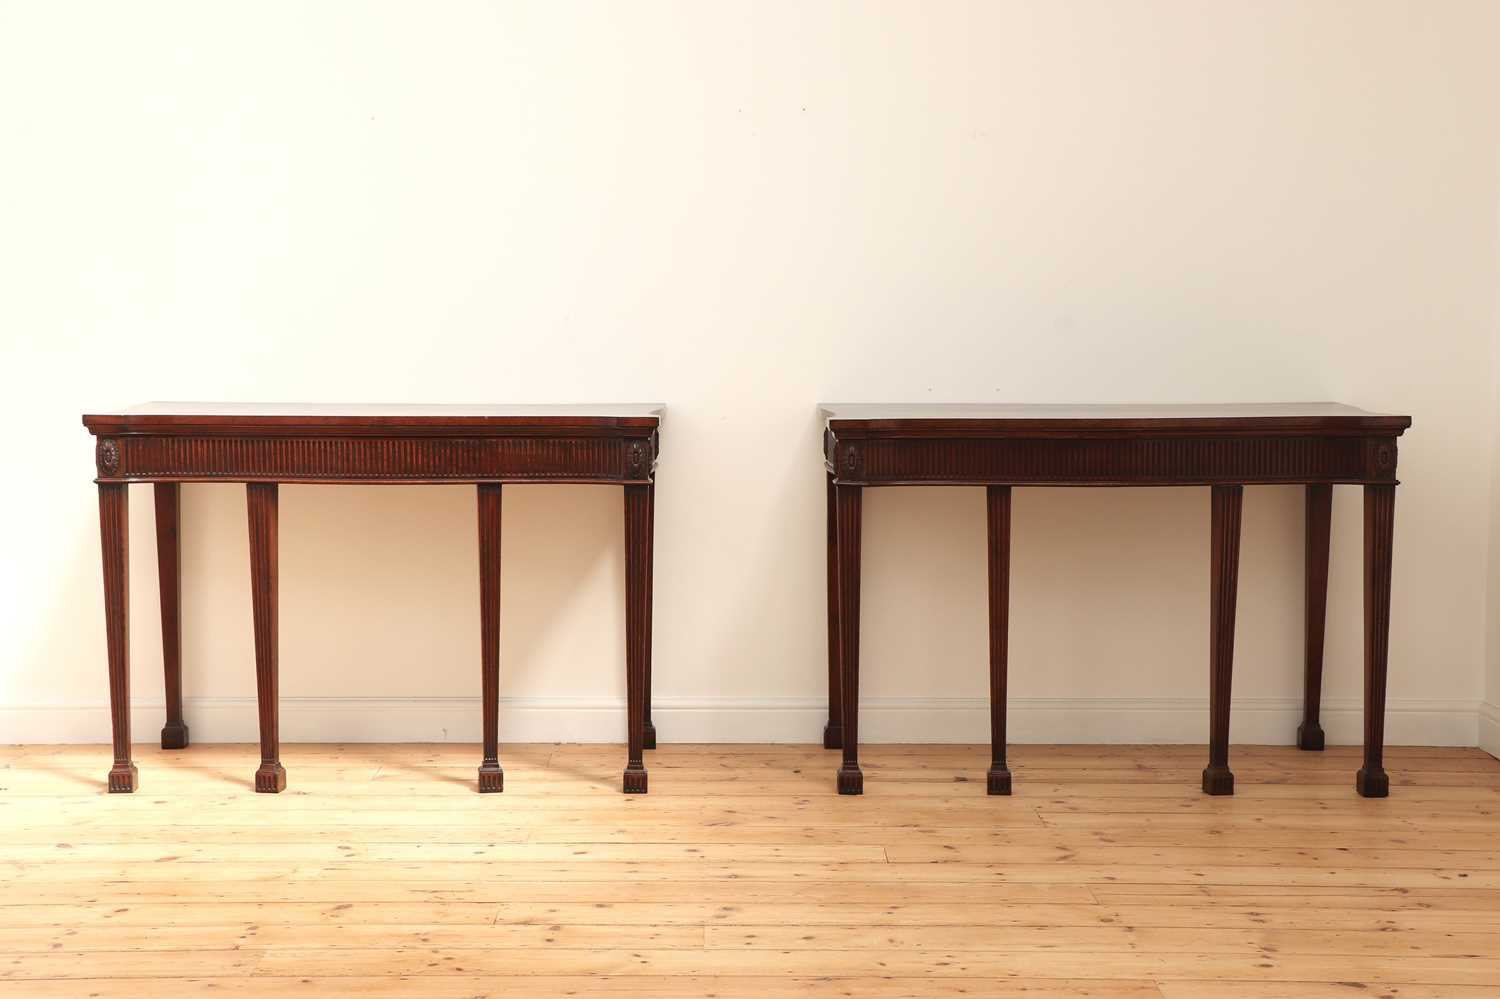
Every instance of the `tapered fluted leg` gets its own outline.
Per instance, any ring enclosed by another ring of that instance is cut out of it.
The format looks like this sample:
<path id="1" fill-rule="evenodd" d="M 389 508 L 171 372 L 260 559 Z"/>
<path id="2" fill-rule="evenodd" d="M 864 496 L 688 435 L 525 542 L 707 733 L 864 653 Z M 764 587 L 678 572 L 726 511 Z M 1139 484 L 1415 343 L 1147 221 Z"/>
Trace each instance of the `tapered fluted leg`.
<path id="1" fill-rule="evenodd" d="M 279 760 L 278 595 L 278 487 L 276 483 L 248 483 L 247 488 L 247 507 L 249 527 L 254 635 L 260 734 L 261 762 L 255 776 L 255 791 L 265 793 L 278 793 L 286 787 L 285 771 Z"/>
<path id="2" fill-rule="evenodd" d="M 161 748 L 166 749 L 183 749 L 189 745 L 189 732 L 183 716 L 182 700 L 181 667 L 179 499 L 181 489 L 177 483 L 156 483 L 154 489 L 166 708 L 166 722 L 161 734 Z"/>
<path id="3" fill-rule="evenodd" d="M 1332 486 L 1328 484 L 1311 484 L 1306 487 L 1305 624 L 1304 718 L 1297 732 L 1297 746 L 1304 750 L 1319 751 L 1324 749 L 1325 739 L 1319 720 L 1323 663 L 1330 541 Z"/>
<path id="4" fill-rule="evenodd" d="M 838 595 L 842 763 L 837 775 L 838 794 L 853 795 L 862 794 L 863 776 L 858 760 L 858 703 L 862 490 L 859 485 L 837 485 L 836 508 L 838 543 Z"/>
<path id="5" fill-rule="evenodd" d="M 120 483 L 100 483 L 98 487 L 107 650 L 113 749 L 113 763 L 108 775 L 108 790 L 113 793 L 132 793 L 138 787 L 138 772 L 131 758 L 129 670 L 128 529 L 128 502 L 127 485 Z"/>
<path id="6" fill-rule="evenodd" d="M 647 751 L 656 749 L 656 730 L 653 723 L 651 710 L 652 696 L 653 599 L 654 593 L 654 524 L 655 486 L 654 482 L 647 485 L 646 593 L 645 597 L 644 656 L 644 709 L 643 746 Z"/>
<path id="7" fill-rule="evenodd" d="M 987 776 L 987 788 L 990 795 L 1009 795 L 1011 791 L 1011 774 L 1007 765 L 1007 742 L 1006 723 L 1008 688 L 1008 623 L 1011 526 L 1011 487 L 991 485 L 987 490 L 990 676 L 992 761 Z"/>
<path id="8" fill-rule="evenodd" d="M 627 793 L 647 793 L 647 772 L 643 764 L 644 738 L 645 669 L 647 650 L 648 599 L 649 575 L 650 499 L 646 485 L 624 485 L 626 573 L 627 691 L 628 757 L 623 777 L 623 790 Z"/>
<path id="9" fill-rule="evenodd" d="M 1232 676 L 1239 548 L 1243 487 L 1238 485 L 1212 486 L 1211 522 L 1210 723 L 1210 760 L 1202 776 L 1202 790 L 1211 795 L 1233 795 L 1234 779 L 1228 763 Z"/>
<path id="10" fill-rule="evenodd" d="M 836 488 L 832 472 L 826 475 L 827 598 L 828 719 L 823 735 L 824 749 L 839 749 L 842 742 L 842 712 L 840 688 L 838 586 Z"/>
<path id="11" fill-rule="evenodd" d="M 1389 778 L 1383 767 L 1383 741 L 1389 638 L 1395 484 L 1367 484 L 1364 488 L 1364 621 L 1365 633 L 1364 656 L 1364 764 L 1357 774 L 1356 789 L 1363 797 L 1386 797 L 1389 793 Z"/>
<path id="12" fill-rule="evenodd" d="M 481 678 L 483 731 L 482 762 L 478 772 L 478 788 L 481 793 L 503 791 L 504 775 L 498 759 L 499 643 L 500 631 L 502 486 L 498 483 L 482 483 L 477 486 L 480 578 L 481 643 Z"/>

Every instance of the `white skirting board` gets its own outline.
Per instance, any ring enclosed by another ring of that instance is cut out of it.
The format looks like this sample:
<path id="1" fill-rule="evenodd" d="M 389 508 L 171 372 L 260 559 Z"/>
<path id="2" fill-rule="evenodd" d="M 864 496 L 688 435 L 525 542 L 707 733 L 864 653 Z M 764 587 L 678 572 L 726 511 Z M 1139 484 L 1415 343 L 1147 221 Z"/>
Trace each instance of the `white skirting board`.
<path id="1" fill-rule="evenodd" d="M 1008 708 L 1009 733 L 1012 743 L 1207 743 L 1208 723 L 1207 699 L 1091 698 L 1015 698 Z M 392 698 L 281 698 L 280 737 L 285 742 L 478 742 L 482 732 L 478 697 Z M 657 698 L 652 718 L 661 743 L 819 743 L 828 712 L 822 699 Z M 860 711 L 862 743 L 986 743 L 989 737 L 988 704 L 983 698 L 896 698 L 867 700 Z M 625 737 L 624 703 L 615 699 L 515 698 L 500 702 L 501 742 L 623 742 Z M 1386 741 L 1392 745 L 1480 746 L 1500 754 L 1500 707 L 1462 700 L 1394 699 L 1387 702 Z M 0 743 L 107 743 L 111 737 L 107 703 L 0 707 Z M 193 742 L 256 742 L 258 737 L 255 698 L 251 696 L 186 698 L 184 712 Z M 1300 698 L 1245 698 L 1234 702 L 1231 740 L 1243 744 L 1292 744 L 1301 715 Z M 1362 709 L 1358 699 L 1325 699 L 1321 719 L 1329 744 L 1359 744 L 1362 739 Z M 132 707 L 133 741 L 155 742 L 164 722 L 164 708 L 160 702 Z"/>
<path id="2" fill-rule="evenodd" d="M 1477 745 L 1493 756 L 1500 757 L 1500 705 L 1483 701 L 1478 707 L 1478 736 Z"/>

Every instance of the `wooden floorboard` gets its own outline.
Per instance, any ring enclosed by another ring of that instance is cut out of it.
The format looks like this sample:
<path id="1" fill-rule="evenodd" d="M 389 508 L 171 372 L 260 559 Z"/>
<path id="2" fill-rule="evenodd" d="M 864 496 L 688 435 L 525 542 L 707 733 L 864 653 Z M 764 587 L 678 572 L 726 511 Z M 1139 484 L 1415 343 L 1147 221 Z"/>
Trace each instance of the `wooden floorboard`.
<path id="1" fill-rule="evenodd" d="M 1352 791 L 1358 748 L 1234 747 L 1237 796 L 1211 799 L 1197 790 L 1203 747 L 1015 746 L 1013 798 L 985 795 L 986 746 L 869 747 L 865 797 L 841 798 L 832 792 L 836 755 L 808 746 L 665 746 L 649 755 L 651 794 L 619 795 L 619 746 L 505 746 L 506 792 L 474 793 L 475 747 L 448 745 L 285 746 L 288 790 L 279 797 L 253 794 L 254 746 L 137 747 L 141 791 L 129 796 L 103 794 L 108 749 L 72 746 L 0 746 L 0 993 L 9 996 L 311 996 L 552 997 L 628 991 L 632 996 L 903 999 L 930 996 L 1132 999 L 1314 999 L 1326 996 L 1472 999 L 1500 994 L 1500 762 L 1475 749 L 1390 748 L 1391 798 L 1367 802 Z"/>

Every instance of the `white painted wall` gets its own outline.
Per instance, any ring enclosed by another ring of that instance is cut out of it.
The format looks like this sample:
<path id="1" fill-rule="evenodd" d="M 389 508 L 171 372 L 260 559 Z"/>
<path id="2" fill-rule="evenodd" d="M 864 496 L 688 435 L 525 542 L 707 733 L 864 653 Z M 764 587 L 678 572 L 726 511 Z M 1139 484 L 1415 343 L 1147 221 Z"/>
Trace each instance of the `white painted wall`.
<path id="1" fill-rule="evenodd" d="M 662 739 L 816 739 L 824 689 L 823 487 L 814 404 L 819 400 L 1228 401 L 1332 399 L 1416 417 L 1401 452 L 1390 691 L 1392 741 L 1475 743 L 1485 675 L 1494 438 L 1499 191 L 1495 4 L 1358 2 L 408 4 L 0 3 L 0 326 L 6 454 L 0 606 L 0 741 L 106 739 L 105 669 L 91 444 L 78 415 L 140 400 L 667 401 L 658 508 L 656 679 Z M 282 679 L 285 739 L 478 737 L 475 501 L 466 487 L 284 488 L 282 498 Z M 1020 491 L 1016 501 L 1012 655 L 1013 731 L 1020 740 L 1201 740 L 1206 736 L 1207 491 Z M 622 732 L 621 503 L 617 489 L 532 486 L 507 490 L 502 661 L 505 739 L 613 739 Z M 867 500 L 864 677 L 870 738 L 982 739 L 986 668 L 982 497 L 978 489 L 878 491 Z M 243 490 L 204 485 L 184 489 L 186 685 L 195 740 L 252 738 L 253 682 Z M 1251 488 L 1245 506 L 1234 738 L 1286 742 L 1295 730 L 1301 655 L 1301 494 L 1291 488 Z M 1326 688 L 1330 739 L 1355 742 L 1360 685 L 1360 505 L 1354 489 L 1336 495 Z M 162 719 L 150 491 L 133 492 L 132 626 L 138 738 L 151 739 Z"/>
<path id="2" fill-rule="evenodd" d="M 1492 403 L 1496 417 L 1491 493 L 1488 598 L 1488 621 L 1485 696 L 1479 710 L 1478 745 L 1493 755 L 1500 757 L 1500 262 L 1497 262 L 1495 285 L 1495 334 L 1492 353 Z M 1500 239 L 1500 197 L 1495 203 L 1497 239 Z"/>

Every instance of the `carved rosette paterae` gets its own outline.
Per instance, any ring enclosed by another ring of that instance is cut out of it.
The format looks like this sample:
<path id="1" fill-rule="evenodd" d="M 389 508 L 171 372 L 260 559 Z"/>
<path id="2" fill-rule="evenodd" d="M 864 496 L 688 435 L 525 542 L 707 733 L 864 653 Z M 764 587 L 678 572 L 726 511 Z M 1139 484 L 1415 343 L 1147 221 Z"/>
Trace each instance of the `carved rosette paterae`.
<path id="1" fill-rule="evenodd" d="M 863 455 L 858 445 L 851 442 L 840 446 L 838 476 L 854 479 L 861 478 L 863 467 Z"/>
<path id="2" fill-rule="evenodd" d="M 1365 472 L 1367 479 L 1374 481 L 1394 481 L 1397 461 L 1397 444 L 1394 438 L 1373 437 L 1365 439 Z"/>
<path id="3" fill-rule="evenodd" d="M 118 443 L 112 438 L 100 438 L 96 444 L 96 467 L 100 477 L 108 477 L 113 476 L 118 472 L 120 465 L 120 453 Z"/>
<path id="4" fill-rule="evenodd" d="M 629 440 L 626 451 L 626 469 L 627 479 L 648 479 L 652 477 L 655 461 L 655 449 L 653 440 L 648 438 Z"/>

